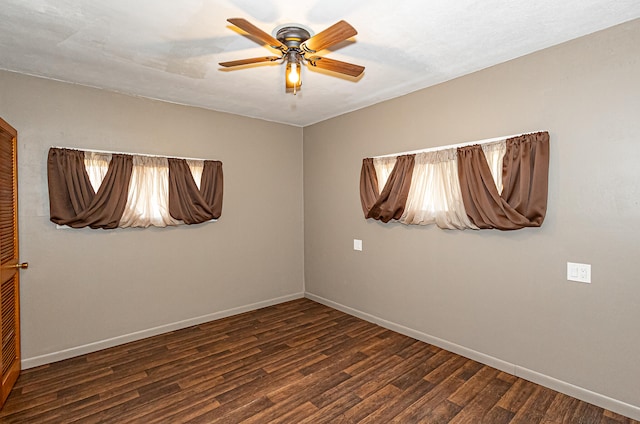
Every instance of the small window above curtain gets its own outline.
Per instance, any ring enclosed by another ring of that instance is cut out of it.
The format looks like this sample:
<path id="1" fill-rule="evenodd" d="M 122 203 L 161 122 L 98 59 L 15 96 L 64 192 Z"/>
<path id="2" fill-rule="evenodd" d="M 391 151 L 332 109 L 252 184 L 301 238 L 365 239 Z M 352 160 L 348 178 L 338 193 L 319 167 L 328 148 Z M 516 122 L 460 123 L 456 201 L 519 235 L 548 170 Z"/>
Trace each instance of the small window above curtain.
<path id="1" fill-rule="evenodd" d="M 218 219 L 222 211 L 223 179 L 222 165 L 221 161 L 181 159 L 151 156 L 96 152 L 59 148 L 50 148 L 48 156 L 48 179 L 51 221 L 59 225 L 77 228 L 88 227 L 105 229 L 154 226 L 161 227 L 189 224 L 196 224 Z"/>
<path id="2" fill-rule="evenodd" d="M 542 225 L 546 212 L 548 183 L 549 137 L 548 132 L 539 132 L 471 146 L 449 148 L 412 154 L 363 159 L 360 184 L 361 201 L 365 217 L 387 222 L 395 220 L 405 224 L 427 225 L 434 224 L 443 229 L 481 229 L 494 228 L 502 230 L 511 230 Z"/>

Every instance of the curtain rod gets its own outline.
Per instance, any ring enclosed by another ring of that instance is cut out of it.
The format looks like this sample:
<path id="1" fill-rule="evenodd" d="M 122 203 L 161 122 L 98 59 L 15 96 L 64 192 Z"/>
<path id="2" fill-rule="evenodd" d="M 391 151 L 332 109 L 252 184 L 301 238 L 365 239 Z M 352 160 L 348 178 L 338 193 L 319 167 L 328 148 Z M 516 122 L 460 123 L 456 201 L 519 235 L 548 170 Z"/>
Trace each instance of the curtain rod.
<path id="1" fill-rule="evenodd" d="M 134 156 L 158 157 L 163 158 L 169 158 L 190 160 L 199 161 L 203 161 L 208 159 L 194 158 L 183 157 L 173 156 L 159 155 L 149 154 L 145 154 L 126 152 L 120 152 L 103 150 L 89 149 L 85 149 L 70 147 L 51 146 L 51 148 L 64 149 L 72 150 L 76 150 L 95 153 L 116 154 L 122 154 Z"/>
<path id="2" fill-rule="evenodd" d="M 534 131 L 525 133 L 510 135 L 503 136 L 487 139 L 465 142 L 453 145 L 441 146 L 410 151 L 389 154 L 383 155 L 375 156 L 372 158 L 379 158 L 399 156 L 403 155 L 423 153 L 436 151 L 469 146 L 470 145 L 481 144 L 485 144 L 523 135 L 535 133 L 541 131 Z"/>

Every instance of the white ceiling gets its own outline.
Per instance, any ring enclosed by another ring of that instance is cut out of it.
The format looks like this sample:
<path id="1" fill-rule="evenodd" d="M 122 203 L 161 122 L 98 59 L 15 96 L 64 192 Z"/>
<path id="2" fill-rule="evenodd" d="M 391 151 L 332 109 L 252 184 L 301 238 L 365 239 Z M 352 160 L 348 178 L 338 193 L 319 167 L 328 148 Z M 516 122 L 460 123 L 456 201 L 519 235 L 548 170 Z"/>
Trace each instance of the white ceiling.
<path id="1" fill-rule="evenodd" d="M 260 0 L 0 0 L 0 68 L 125 93 L 295 125 L 304 126 L 436 84 L 587 34 L 640 17 L 640 0 L 632 0 Z M 303 69 L 303 87 L 296 96 L 284 92 L 284 66 L 269 63 L 232 70 L 223 70 L 217 62 L 278 54 L 273 50 L 260 45 L 225 21 L 231 17 L 243 17 L 269 34 L 281 23 L 300 23 L 317 33 L 343 18 L 358 30 L 357 36 L 320 53 L 331 58 L 366 66 L 364 74 L 357 80 L 322 71 Z"/>

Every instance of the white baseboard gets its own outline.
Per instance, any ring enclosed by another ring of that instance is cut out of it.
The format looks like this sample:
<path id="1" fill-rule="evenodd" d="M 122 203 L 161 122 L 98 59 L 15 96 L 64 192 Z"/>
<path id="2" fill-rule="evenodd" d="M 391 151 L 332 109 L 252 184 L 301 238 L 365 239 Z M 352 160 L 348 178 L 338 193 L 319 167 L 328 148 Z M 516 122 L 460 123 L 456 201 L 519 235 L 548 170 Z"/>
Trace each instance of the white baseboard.
<path id="1" fill-rule="evenodd" d="M 81 355 L 94 352 L 126 343 L 177 330 L 219 319 L 266 307 L 297 299 L 303 298 L 305 293 L 297 293 L 272 299 L 209 314 L 156 327 L 79 346 L 30 358 L 23 358 L 21 361 L 22 369 L 27 369 L 59 361 Z"/>
<path id="2" fill-rule="evenodd" d="M 399 333 L 452 352 L 524 379 L 595 405 L 640 421 L 640 406 L 635 406 L 554 378 L 520 366 L 465 347 L 392 322 L 341 304 L 311 293 L 306 292 L 305 297 L 309 299 L 381 326 Z"/>

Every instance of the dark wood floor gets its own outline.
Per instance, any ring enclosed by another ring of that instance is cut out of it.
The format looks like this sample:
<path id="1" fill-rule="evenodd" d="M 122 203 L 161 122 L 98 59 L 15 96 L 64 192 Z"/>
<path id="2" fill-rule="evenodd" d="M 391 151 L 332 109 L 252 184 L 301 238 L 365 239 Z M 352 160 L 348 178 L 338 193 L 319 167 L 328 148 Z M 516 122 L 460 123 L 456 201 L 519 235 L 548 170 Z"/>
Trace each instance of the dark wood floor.
<path id="1" fill-rule="evenodd" d="M 0 414 L 1 423 L 285 423 L 512 423 L 629 423 L 637 422 L 430 345 L 412 339 L 308 300 L 301 299 L 24 371 Z"/>

